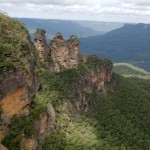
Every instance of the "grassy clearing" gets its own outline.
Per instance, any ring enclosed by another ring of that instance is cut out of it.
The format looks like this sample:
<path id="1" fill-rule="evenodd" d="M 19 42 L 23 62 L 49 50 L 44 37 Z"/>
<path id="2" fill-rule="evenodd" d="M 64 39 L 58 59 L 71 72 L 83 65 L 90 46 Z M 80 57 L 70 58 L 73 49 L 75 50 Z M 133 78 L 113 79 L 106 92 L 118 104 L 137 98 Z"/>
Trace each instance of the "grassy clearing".
<path id="1" fill-rule="evenodd" d="M 145 70 L 138 67 L 132 65 L 128 63 L 115 63 L 114 66 L 114 72 L 118 73 L 119 74 L 124 76 L 125 77 L 135 77 L 145 79 L 150 79 L 150 72 L 145 71 Z"/>

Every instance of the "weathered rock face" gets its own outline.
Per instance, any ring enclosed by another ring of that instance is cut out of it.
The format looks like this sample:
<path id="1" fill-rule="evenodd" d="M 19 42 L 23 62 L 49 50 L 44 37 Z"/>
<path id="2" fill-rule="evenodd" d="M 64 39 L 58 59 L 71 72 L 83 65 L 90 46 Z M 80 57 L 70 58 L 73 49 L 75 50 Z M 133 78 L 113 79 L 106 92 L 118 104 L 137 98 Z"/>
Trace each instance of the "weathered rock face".
<path id="1" fill-rule="evenodd" d="M 107 65 L 98 65 L 92 69 L 87 73 L 83 76 L 81 78 L 77 83 L 73 85 L 73 87 L 71 91 L 71 93 L 77 96 L 78 94 L 78 99 L 76 102 L 77 109 L 80 111 L 87 111 L 88 108 L 92 106 L 93 101 L 89 98 L 89 94 L 95 93 L 104 94 L 111 92 L 114 90 L 115 83 L 112 78 L 113 78 L 113 66 L 111 63 Z M 85 64 L 88 60 L 88 57 L 97 57 L 95 56 L 91 56 L 83 55 L 81 59 Z"/>
<path id="2" fill-rule="evenodd" d="M 69 40 L 64 40 L 62 35 L 60 34 L 62 33 L 58 33 L 57 32 L 56 37 L 54 37 L 50 45 L 51 54 L 52 62 L 52 71 L 57 72 L 63 71 L 64 69 L 75 68 L 78 66 L 78 61 L 79 45 L 79 41 L 76 36 L 71 36 Z"/>
<path id="3" fill-rule="evenodd" d="M 50 135 L 51 135 L 54 130 L 56 124 L 56 120 L 55 113 L 54 109 L 50 103 L 47 108 L 47 111 L 42 113 L 40 116 L 40 118 L 37 122 L 36 120 L 35 126 L 36 130 L 36 135 L 38 143 L 37 149 L 40 150 L 42 150 L 42 145 L 46 138 Z"/>
<path id="4" fill-rule="evenodd" d="M 78 65 L 79 50 L 79 41 L 77 37 L 78 36 L 71 36 L 69 40 L 68 39 L 68 43 L 70 51 L 70 63 L 73 68 L 75 67 L 75 69 Z"/>
<path id="5" fill-rule="evenodd" d="M 35 150 L 38 144 L 35 138 L 25 138 L 25 136 L 22 140 L 21 146 L 21 150 Z"/>
<path id="6" fill-rule="evenodd" d="M 47 110 L 41 114 L 39 119 L 35 121 L 35 126 L 36 132 L 35 136 L 31 138 L 26 138 L 25 136 L 22 140 L 21 147 L 22 150 L 42 150 L 42 145 L 46 138 L 50 135 L 51 135 L 54 130 L 56 124 L 56 120 L 55 113 L 54 109 L 50 103 L 47 107 Z"/>
<path id="7" fill-rule="evenodd" d="M 8 132 L 7 131 L 8 124 L 9 124 L 11 119 L 14 115 L 18 115 L 25 114 L 28 112 L 29 105 L 34 96 L 35 93 L 38 89 L 38 83 L 35 74 L 34 70 L 35 70 L 34 64 L 31 58 L 33 55 L 33 47 L 31 42 L 29 38 L 28 39 L 28 44 L 26 45 L 22 45 L 21 49 L 20 47 L 20 51 L 22 54 L 22 64 L 17 60 L 15 60 L 14 64 L 16 69 L 14 70 L 3 70 L 3 79 L 1 83 L 0 84 L 0 93 L 1 99 L 0 103 L 2 110 L 1 118 L 0 133 L 0 137 L 3 138 L 3 135 Z"/>
<path id="8" fill-rule="evenodd" d="M 0 150 L 9 150 L 1 144 L 0 145 Z"/>
<path id="9" fill-rule="evenodd" d="M 38 54 L 38 58 L 39 62 L 43 62 L 44 60 L 48 60 L 48 56 L 51 56 L 51 62 L 49 62 L 49 66 L 46 68 L 50 68 L 51 71 L 55 72 L 59 72 L 65 70 L 65 69 L 76 68 L 78 67 L 78 63 L 79 47 L 79 41 L 77 37 L 73 35 L 68 40 L 64 40 L 63 35 L 62 37 L 61 33 L 57 33 L 56 35 L 51 42 L 50 47 L 47 46 L 45 35 L 46 31 L 42 29 L 38 29 L 34 34 L 35 44 L 34 44 L 36 48 Z"/>
<path id="10" fill-rule="evenodd" d="M 42 62 L 47 59 L 49 53 L 49 49 L 47 45 L 45 35 L 46 31 L 42 29 L 37 29 L 37 30 L 34 34 L 35 46 L 38 54 L 38 58 L 39 62 Z"/>

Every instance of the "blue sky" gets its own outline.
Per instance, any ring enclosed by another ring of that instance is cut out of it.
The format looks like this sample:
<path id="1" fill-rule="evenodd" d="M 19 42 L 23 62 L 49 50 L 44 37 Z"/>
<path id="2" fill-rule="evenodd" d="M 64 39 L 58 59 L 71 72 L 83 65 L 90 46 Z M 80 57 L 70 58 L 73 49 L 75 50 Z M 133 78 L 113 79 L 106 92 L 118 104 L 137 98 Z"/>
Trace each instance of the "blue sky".
<path id="1" fill-rule="evenodd" d="M 48 19 L 54 19 L 85 20 L 108 21 L 127 22 L 137 22 L 150 23 L 150 0 L 0 0 L 0 10 L 5 12 L 9 15 L 13 17 L 39 18 Z"/>

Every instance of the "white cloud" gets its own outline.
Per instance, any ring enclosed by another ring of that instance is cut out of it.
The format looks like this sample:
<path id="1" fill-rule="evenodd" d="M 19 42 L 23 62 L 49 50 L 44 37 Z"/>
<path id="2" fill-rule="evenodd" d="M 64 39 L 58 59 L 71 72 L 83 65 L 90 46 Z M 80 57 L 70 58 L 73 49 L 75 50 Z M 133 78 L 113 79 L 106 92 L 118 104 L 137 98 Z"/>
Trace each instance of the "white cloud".
<path id="1" fill-rule="evenodd" d="M 83 0 L 60 0 L 62 1 L 58 0 L 31 0 L 33 1 L 29 0 L 7 0 L 8 1 L 4 0 L 0 0 L 1 3 L 13 3 L 16 4 L 23 3 L 21 4 L 26 3 L 37 4 L 37 5 L 41 4 L 52 5 L 64 6 L 79 5 L 96 5 L 102 1 L 100 0 L 86 0 L 86 2 Z"/>
<path id="2" fill-rule="evenodd" d="M 33 18 L 31 17 L 42 18 L 49 18 L 68 19 L 92 20 L 122 21 L 135 22 L 150 22 L 149 18 L 150 16 L 150 0 L 97 0 L 46 0 L 0 0 L 0 10 L 7 12 L 9 15 L 17 17 L 28 17 Z"/>

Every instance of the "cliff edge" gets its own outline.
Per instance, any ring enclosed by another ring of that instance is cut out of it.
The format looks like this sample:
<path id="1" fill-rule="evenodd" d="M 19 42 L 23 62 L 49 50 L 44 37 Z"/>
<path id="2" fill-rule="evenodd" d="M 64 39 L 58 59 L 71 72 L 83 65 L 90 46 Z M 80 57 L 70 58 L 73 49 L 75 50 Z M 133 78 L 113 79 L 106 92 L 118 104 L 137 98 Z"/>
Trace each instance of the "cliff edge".
<path id="1" fill-rule="evenodd" d="M 61 130 L 66 125 L 71 122 L 75 115 L 79 115 L 91 108 L 93 103 L 94 103 L 89 96 L 93 93 L 105 94 L 113 91 L 115 84 L 113 81 L 113 66 L 111 61 L 99 59 L 97 56 L 83 55 L 79 55 L 79 39 L 74 35 L 67 40 L 64 39 L 59 31 L 48 46 L 45 36 L 46 31 L 38 28 L 34 35 L 34 45 L 31 41 L 27 30 L 19 22 L 14 20 L 3 14 L 0 14 L 1 31 L 0 44 L 0 58 L 2 62 L 0 68 L 1 73 L 0 84 L 0 106 L 1 110 L 0 133 L 0 138 L 2 142 L 8 149 L 23 150 L 38 150 L 42 149 L 42 146 L 46 139 L 53 134 L 53 132 Z M 61 114 L 66 116 L 69 120 L 65 122 L 61 117 L 60 112 L 62 111 L 66 111 Z M 60 125 L 59 122 L 59 118 L 61 118 Z"/>

